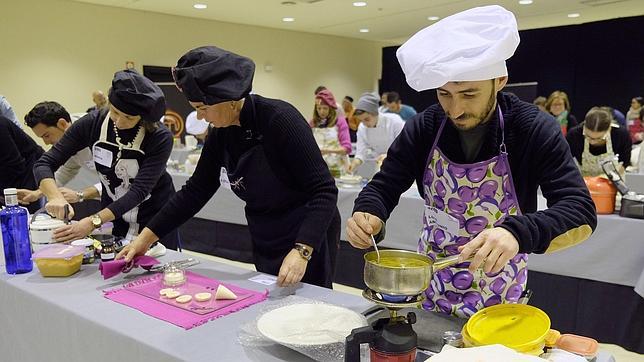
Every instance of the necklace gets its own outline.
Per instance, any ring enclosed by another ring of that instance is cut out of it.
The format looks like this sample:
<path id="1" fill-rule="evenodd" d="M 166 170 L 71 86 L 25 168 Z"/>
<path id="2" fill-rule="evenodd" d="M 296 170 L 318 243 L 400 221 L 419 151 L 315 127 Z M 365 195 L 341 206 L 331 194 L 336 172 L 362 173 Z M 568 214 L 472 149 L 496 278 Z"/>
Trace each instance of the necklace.
<path id="1" fill-rule="evenodd" d="M 130 142 L 124 143 L 122 141 L 121 137 L 120 137 L 118 129 L 114 123 L 113 125 L 113 129 L 115 134 L 116 143 L 117 143 L 119 148 L 117 154 L 116 161 L 120 160 L 122 155 L 122 151 L 125 147 L 126 148 L 132 149 L 136 141 L 137 142 L 138 141 L 142 131 L 143 127 L 139 125 L 138 128 L 137 132 L 135 136 Z"/>

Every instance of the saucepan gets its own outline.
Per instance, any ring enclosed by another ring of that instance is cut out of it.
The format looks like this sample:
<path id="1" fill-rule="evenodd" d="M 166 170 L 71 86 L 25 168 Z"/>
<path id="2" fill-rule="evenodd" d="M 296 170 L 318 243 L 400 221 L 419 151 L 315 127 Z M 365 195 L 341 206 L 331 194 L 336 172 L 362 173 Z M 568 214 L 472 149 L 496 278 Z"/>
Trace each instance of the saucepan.
<path id="1" fill-rule="evenodd" d="M 364 280 L 366 285 L 373 291 L 385 294 L 393 299 L 397 296 L 412 296 L 417 295 L 425 291 L 428 287 L 433 274 L 437 271 L 448 267 L 457 264 L 460 255 L 455 255 L 444 258 L 433 260 L 427 256 L 410 251 L 398 250 L 380 250 L 380 259 L 378 262 L 378 254 L 374 251 L 369 252 L 364 255 L 365 264 L 364 269 Z"/>

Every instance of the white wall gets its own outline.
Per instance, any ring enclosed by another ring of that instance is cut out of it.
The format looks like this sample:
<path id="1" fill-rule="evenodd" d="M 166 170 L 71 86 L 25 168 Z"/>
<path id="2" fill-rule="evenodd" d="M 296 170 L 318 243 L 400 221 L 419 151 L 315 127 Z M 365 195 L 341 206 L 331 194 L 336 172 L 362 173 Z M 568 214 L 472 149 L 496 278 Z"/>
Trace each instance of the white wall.
<path id="1" fill-rule="evenodd" d="M 308 120 L 313 108 L 313 91 L 320 83 L 331 89 L 339 100 L 345 95 L 352 95 L 356 100 L 363 91 L 376 89 L 381 67 L 381 48 L 385 44 L 361 40 L 241 25 L 57 0 L 3 0 L 0 10 L 0 93 L 6 96 L 20 119 L 39 101 L 52 100 L 60 102 L 71 112 L 80 112 L 92 105 L 91 92 L 97 89 L 107 91 L 114 72 L 123 68 L 126 60 L 133 60 L 140 72 L 143 65 L 172 66 L 189 49 L 203 45 L 214 45 L 252 58 L 257 64 L 253 91 L 265 96 L 284 99 L 298 108 Z M 272 73 L 264 72 L 264 64 L 272 65 Z"/>

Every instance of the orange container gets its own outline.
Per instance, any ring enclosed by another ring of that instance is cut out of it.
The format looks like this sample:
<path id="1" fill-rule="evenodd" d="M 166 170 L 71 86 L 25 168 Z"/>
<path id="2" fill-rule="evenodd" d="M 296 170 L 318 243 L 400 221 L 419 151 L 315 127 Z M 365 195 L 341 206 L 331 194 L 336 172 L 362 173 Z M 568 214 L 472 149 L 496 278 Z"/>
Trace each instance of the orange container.
<path id="1" fill-rule="evenodd" d="M 603 177 L 584 177 L 584 180 L 596 207 L 597 214 L 612 214 L 615 209 L 615 201 L 617 190 L 611 181 Z"/>
<path id="2" fill-rule="evenodd" d="M 587 358 L 591 358 L 595 356 L 598 350 L 598 342 L 594 339 L 586 337 L 570 334 L 564 334 L 557 340 L 556 345 L 557 347 L 566 351 L 580 355 Z"/>

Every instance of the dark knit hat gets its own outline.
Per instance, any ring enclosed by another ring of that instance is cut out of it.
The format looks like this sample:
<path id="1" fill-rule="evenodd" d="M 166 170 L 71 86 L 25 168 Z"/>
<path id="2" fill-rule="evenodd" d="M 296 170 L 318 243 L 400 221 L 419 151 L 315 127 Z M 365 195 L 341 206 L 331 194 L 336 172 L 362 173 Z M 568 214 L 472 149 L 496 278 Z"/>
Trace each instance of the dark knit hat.
<path id="1" fill-rule="evenodd" d="M 355 107 L 356 110 L 361 110 L 371 114 L 378 114 L 378 110 L 380 98 L 375 93 L 367 92 L 362 94 Z"/>
<path id="2" fill-rule="evenodd" d="M 108 97 L 111 104 L 120 111 L 133 116 L 141 116 L 141 120 L 152 122 L 158 122 L 165 113 L 165 98 L 160 88 L 150 80 L 134 70 L 127 70 L 120 71 L 115 73 L 109 93 Z"/>
<path id="3" fill-rule="evenodd" d="M 202 102 L 207 105 L 211 105 L 228 101 L 235 101 L 245 98 L 251 90 L 255 67 L 254 62 L 250 59 L 213 46 L 206 46 L 191 50 L 181 57 L 172 72 L 177 85 L 190 102 Z"/>

